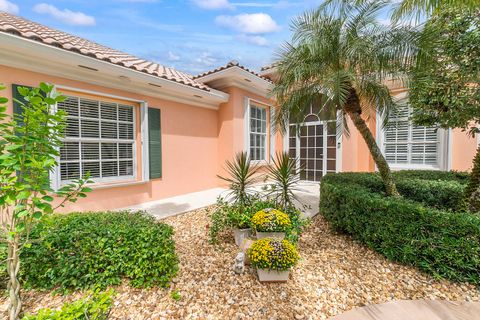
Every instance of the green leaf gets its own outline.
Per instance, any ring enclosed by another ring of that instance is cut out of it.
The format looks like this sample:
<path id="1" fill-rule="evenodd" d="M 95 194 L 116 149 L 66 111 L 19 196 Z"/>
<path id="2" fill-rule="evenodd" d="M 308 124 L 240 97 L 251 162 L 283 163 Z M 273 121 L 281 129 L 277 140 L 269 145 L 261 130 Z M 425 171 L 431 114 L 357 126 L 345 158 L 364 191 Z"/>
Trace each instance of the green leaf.
<path id="1" fill-rule="evenodd" d="M 29 198 L 31 194 L 30 191 L 20 191 L 17 196 L 17 199 L 20 200 L 24 200 Z"/>
<path id="2" fill-rule="evenodd" d="M 55 199 L 54 198 L 50 196 L 43 196 L 42 198 L 44 201 L 51 202 Z"/>

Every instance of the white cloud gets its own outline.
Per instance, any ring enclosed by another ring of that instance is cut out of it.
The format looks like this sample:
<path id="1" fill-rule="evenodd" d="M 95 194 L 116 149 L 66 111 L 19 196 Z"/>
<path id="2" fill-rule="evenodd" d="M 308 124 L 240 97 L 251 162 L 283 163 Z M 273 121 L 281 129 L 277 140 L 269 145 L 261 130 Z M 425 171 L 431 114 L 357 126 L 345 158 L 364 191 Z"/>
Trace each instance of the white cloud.
<path id="1" fill-rule="evenodd" d="M 11 14 L 17 14 L 19 13 L 19 9 L 18 5 L 15 4 L 6 0 L 0 0 L 0 11 L 4 11 Z"/>
<path id="2" fill-rule="evenodd" d="M 41 14 L 47 14 L 60 21 L 66 24 L 72 25 L 85 26 L 91 26 L 95 25 L 95 18 L 91 16 L 85 14 L 81 12 L 75 12 L 67 9 L 61 10 L 52 5 L 50 5 L 45 3 L 41 3 L 34 6 L 34 11 Z"/>
<path id="3" fill-rule="evenodd" d="M 261 34 L 274 32 L 280 29 L 276 22 L 272 19 L 270 15 L 263 13 L 255 13 L 253 14 L 241 14 L 233 16 L 225 15 L 218 16 L 215 20 L 217 25 L 229 28 L 237 31 L 243 34 Z"/>
<path id="4" fill-rule="evenodd" d="M 192 0 L 194 4 L 201 8 L 210 10 L 221 9 L 232 9 L 235 7 L 227 0 Z"/>
<path id="5" fill-rule="evenodd" d="M 208 52 L 202 52 L 201 55 L 196 58 L 195 61 L 196 62 L 206 67 L 211 67 L 217 64 L 218 60 L 216 57 L 212 56 L 212 54 Z"/>
<path id="6" fill-rule="evenodd" d="M 268 41 L 265 37 L 256 35 L 245 35 L 243 34 L 238 37 L 238 38 L 243 41 L 247 43 L 248 43 L 260 46 L 264 46 L 268 45 Z"/>
<path id="7" fill-rule="evenodd" d="M 181 57 L 177 54 L 176 54 L 173 52 L 172 51 L 168 51 L 167 56 L 168 61 L 172 62 L 179 61 L 180 61 Z"/>

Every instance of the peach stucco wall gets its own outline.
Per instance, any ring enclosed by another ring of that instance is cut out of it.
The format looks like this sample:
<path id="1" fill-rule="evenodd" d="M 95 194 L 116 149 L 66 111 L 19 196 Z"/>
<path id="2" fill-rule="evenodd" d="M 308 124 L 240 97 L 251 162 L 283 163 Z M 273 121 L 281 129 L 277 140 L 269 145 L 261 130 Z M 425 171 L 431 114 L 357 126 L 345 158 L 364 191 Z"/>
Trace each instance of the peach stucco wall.
<path id="1" fill-rule="evenodd" d="M 79 200 L 76 204 L 71 205 L 64 210 L 94 210 L 118 208 L 153 200 L 215 187 L 219 184 L 216 175 L 218 168 L 218 142 L 217 138 L 218 116 L 217 111 L 174 102 L 142 95 L 93 85 L 12 68 L 0 65 L 0 83 L 6 84 L 7 88 L 2 94 L 8 97 L 12 97 L 11 84 L 18 84 L 32 86 L 36 86 L 42 81 L 75 88 L 94 91 L 148 102 L 149 107 L 161 108 L 163 178 L 136 185 L 97 189 L 90 193 L 87 198 Z M 9 103 L 9 111 L 12 112 L 12 107 Z"/>
<path id="2" fill-rule="evenodd" d="M 266 97 L 235 87 L 229 87 L 222 90 L 230 95 L 229 101 L 220 105 L 218 113 L 218 143 L 219 147 L 218 152 L 218 175 L 226 175 L 225 168 L 225 162 L 234 158 L 235 154 L 244 151 L 246 147 L 245 136 L 245 107 L 247 98 L 255 100 L 258 105 L 267 107 L 267 129 L 270 128 L 270 113 L 269 106 L 273 105 L 271 100 Z M 280 133 L 275 133 L 275 151 L 281 151 L 283 147 L 282 137 Z M 270 155 L 270 129 L 269 129 L 267 139 L 267 154 Z M 220 186 L 225 184 L 220 181 Z"/>
<path id="3" fill-rule="evenodd" d="M 342 167 L 341 171 L 345 172 L 356 171 L 362 172 L 375 170 L 375 165 L 368 148 L 363 138 L 359 132 L 355 127 L 352 121 L 348 117 L 347 124 L 349 131 L 348 135 L 344 130 L 342 137 Z M 375 137 L 376 129 L 375 118 L 370 118 L 367 123 L 367 124 Z"/>
<path id="4" fill-rule="evenodd" d="M 477 137 L 474 138 L 469 136 L 464 132 L 459 129 L 455 129 L 451 131 L 452 135 L 451 152 L 451 169 L 461 171 L 471 170 L 472 166 L 472 162 L 476 152 L 477 144 Z"/>

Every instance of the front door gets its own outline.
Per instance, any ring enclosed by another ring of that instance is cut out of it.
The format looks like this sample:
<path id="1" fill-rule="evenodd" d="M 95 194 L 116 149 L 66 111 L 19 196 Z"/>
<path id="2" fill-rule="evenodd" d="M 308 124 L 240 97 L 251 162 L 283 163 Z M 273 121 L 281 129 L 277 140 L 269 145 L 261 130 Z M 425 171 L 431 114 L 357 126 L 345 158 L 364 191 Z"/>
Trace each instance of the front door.
<path id="1" fill-rule="evenodd" d="M 327 121 L 316 121 L 306 122 L 299 124 L 291 124 L 289 132 L 289 155 L 298 159 L 298 167 L 301 180 L 319 182 L 323 176 L 329 172 L 336 172 L 337 165 L 336 161 L 337 145 L 337 127 L 335 119 Z"/>

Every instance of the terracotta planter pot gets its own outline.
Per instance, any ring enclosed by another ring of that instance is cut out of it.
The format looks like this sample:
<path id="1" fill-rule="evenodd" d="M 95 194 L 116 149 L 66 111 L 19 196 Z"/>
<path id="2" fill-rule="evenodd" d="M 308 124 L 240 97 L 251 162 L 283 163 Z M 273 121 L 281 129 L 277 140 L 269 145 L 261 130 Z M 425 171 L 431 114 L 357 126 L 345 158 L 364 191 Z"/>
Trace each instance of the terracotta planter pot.
<path id="1" fill-rule="evenodd" d="M 270 238 L 274 238 L 282 240 L 285 238 L 285 232 L 258 232 L 257 230 L 256 235 L 257 239 Z"/>
<path id="2" fill-rule="evenodd" d="M 257 269 L 257 271 L 258 277 L 260 282 L 287 282 L 287 281 L 289 277 L 290 270 L 284 271 L 279 271 L 264 269 Z"/>
<path id="3" fill-rule="evenodd" d="M 246 239 L 252 235 L 252 231 L 250 228 L 246 229 L 241 229 L 235 228 L 234 231 L 234 236 L 236 245 L 239 246 L 243 243 L 244 239 Z"/>

